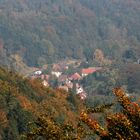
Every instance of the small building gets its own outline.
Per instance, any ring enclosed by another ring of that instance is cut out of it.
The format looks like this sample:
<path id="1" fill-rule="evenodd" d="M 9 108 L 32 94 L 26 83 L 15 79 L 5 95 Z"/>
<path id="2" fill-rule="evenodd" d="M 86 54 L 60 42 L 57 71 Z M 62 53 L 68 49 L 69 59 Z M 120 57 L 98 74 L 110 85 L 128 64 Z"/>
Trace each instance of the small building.
<path id="1" fill-rule="evenodd" d="M 85 91 L 83 89 L 81 86 L 77 88 L 76 89 L 76 94 L 79 94 Z"/>
<path id="2" fill-rule="evenodd" d="M 82 78 L 79 73 L 75 73 L 68 78 L 71 80 L 81 80 Z"/>
<path id="3" fill-rule="evenodd" d="M 73 88 L 73 84 L 70 80 L 66 80 L 66 82 L 65 83 L 68 88 L 72 89 Z"/>
<path id="4" fill-rule="evenodd" d="M 77 95 L 79 96 L 81 100 L 85 100 L 87 98 L 87 94 L 84 92 L 80 93 Z"/>
<path id="5" fill-rule="evenodd" d="M 62 74 L 62 72 L 56 71 L 52 71 L 51 74 L 56 76 L 58 79 Z"/>
<path id="6" fill-rule="evenodd" d="M 79 97 L 81 100 L 85 100 L 87 98 L 87 94 L 84 90 L 82 86 L 80 86 L 77 82 L 76 85 L 76 93 Z"/>
<path id="7" fill-rule="evenodd" d="M 91 68 L 86 68 L 81 70 L 82 77 L 84 77 L 97 71 L 101 69 L 101 67 L 97 67 L 93 68 L 95 67 L 89 67 Z"/>
<path id="8" fill-rule="evenodd" d="M 42 73 L 42 71 L 40 70 L 36 71 L 35 70 L 34 75 L 41 75 Z"/>

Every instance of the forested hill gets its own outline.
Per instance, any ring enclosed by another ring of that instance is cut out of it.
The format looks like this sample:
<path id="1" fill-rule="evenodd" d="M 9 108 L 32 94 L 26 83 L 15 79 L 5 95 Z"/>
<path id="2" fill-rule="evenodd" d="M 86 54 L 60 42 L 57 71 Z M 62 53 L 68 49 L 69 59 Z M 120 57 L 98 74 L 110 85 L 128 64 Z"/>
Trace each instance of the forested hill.
<path id="1" fill-rule="evenodd" d="M 140 0 L 124 0 L 126 1 L 118 0 L 0 0 L 0 55 L 1 63 L 9 65 L 13 60 L 14 56 L 18 54 L 22 58 L 24 62 L 30 66 L 36 66 L 41 65 L 47 63 L 51 63 L 56 60 L 60 60 L 66 58 L 71 58 L 82 59 L 86 58 L 88 61 L 93 59 L 93 53 L 96 48 L 100 48 L 105 54 L 105 55 L 114 59 L 121 58 L 123 53 L 126 51 L 131 53 L 135 60 L 138 56 L 138 49 L 140 41 L 140 31 L 139 33 L 140 25 Z"/>
<path id="2" fill-rule="evenodd" d="M 28 128 L 28 123 L 31 122 L 35 121 L 37 117 L 43 114 L 48 114 L 50 118 L 52 114 L 56 122 L 61 123 L 59 124 L 64 123 L 71 122 L 72 124 L 76 124 L 80 111 L 83 107 L 83 106 L 80 102 L 77 97 L 73 95 L 61 90 L 57 90 L 49 89 L 45 87 L 44 88 L 40 81 L 34 81 L 22 78 L 22 77 L 15 73 L 11 71 L 9 71 L 0 67 L 0 139 L 3 140 L 20 140 L 22 135 L 23 134 L 27 132 Z"/>

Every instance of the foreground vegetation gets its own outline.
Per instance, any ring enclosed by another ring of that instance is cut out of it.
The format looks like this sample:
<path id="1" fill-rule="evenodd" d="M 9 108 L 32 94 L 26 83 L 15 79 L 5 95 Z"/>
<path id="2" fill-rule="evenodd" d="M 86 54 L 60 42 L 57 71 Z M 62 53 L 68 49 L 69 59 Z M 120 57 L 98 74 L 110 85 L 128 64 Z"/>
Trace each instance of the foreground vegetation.
<path id="1" fill-rule="evenodd" d="M 128 139 L 132 140 L 135 139 L 139 140 L 140 138 L 139 124 L 140 116 L 140 110 L 139 103 L 136 98 L 133 98 L 124 92 L 121 88 L 117 88 L 113 90 L 116 97 L 112 98 L 109 103 L 110 97 L 111 96 L 107 96 L 106 101 L 101 106 L 101 101 L 94 103 L 96 102 L 85 102 L 84 104 L 72 93 L 68 93 L 62 90 L 47 88 L 43 87 L 40 81 L 35 80 L 25 79 L 17 74 L 4 68 L 0 68 L 0 116 L 0 135 L 1 139 L 5 140 L 10 139 L 16 140 L 25 139 L 34 140 L 38 138 L 60 140 L 71 140 L 78 139 L 76 140 L 87 139 L 94 139 L 98 138 L 103 139 Z M 102 99 L 106 97 L 102 97 Z M 93 107 L 92 105 L 96 105 Z M 116 106 L 115 108 L 112 106 Z"/>
<path id="2" fill-rule="evenodd" d="M 116 139 L 123 140 L 132 140 L 136 139 L 139 140 L 140 138 L 140 107 L 138 103 L 136 102 L 132 102 L 131 100 L 121 88 L 117 88 L 113 90 L 114 93 L 117 98 L 117 102 L 119 103 L 122 108 L 120 112 L 114 113 L 115 112 L 106 113 L 105 118 L 105 125 L 103 126 L 100 125 L 99 121 L 95 120 L 94 115 L 98 113 L 102 113 L 109 110 L 113 104 L 103 105 L 99 107 L 95 108 L 89 108 L 85 111 L 82 112 L 79 119 L 79 122 L 75 128 L 74 126 L 67 124 L 57 124 L 51 117 L 51 119 L 46 116 L 40 116 L 35 124 L 36 124 L 37 128 L 32 128 L 31 132 L 27 134 L 27 139 L 32 140 L 38 139 L 39 135 L 41 139 L 42 138 L 46 140 L 77 140 L 94 138 L 98 137 L 102 140 L 111 140 Z M 93 136 L 96 135 L 96 137 L 90 137 Z"/>
<path id="3" fill-rule="evenodd" d="M 27 1 L 19 0 L 0 0 L 0 50 L 1 58 L 0 62 L 9 65 L 12 64 L 8 61 L 16 62 L 15 55 L 19 55 L 28 66 L 42 66 L 43 64 L 50 63 L 67 58 L 84 59 L 88 61 L 94 61 L 94 53 L 96 49 L 101 49 L 104 53 L 106 57 L 119 62 L 119 63 L 125 59 L 136 62 L 139 56 L 140 51 L 139 47 L 140 39 L 139 27 L 140 29 L 140 16 L 139 7 L 140 3 L 139 0 L 133 0 L 133 2 L 130 0 L 125 1 L 119 0 L 105 0 L 107 1 L 99 0 L 79 0 L 75 1 L 71 0 L 39 0 L 25 0 Z M 13 67 L 16 67 L 15 63 Z M 11 59 L 9 60 L 9 56 Z"/>
<path id="4" fill-rule="evenodd" d="M 16 140 L 20 140 L 21 138 L 21 134 L 27 132 L 28 128 L 27 129 L 28 122 L 34 121 L 38 118 L 37 117 L 44 113 L 44 112 L 49 115 L 53 115 L 54 120 L 58 123 L 70 122 L 71 121 L 74 125 L 77 120 L 78 114 L 80 114 L 80 110 L 84 107 L 76 97 L 72 94 L 70 94 L 62 90 L 53 89 L 49 88 L 45 88 L 40 81 L 25 79 L 14 72 L 3 68 L 0 68 L 0 120 L 0 139 L 5 140 L 10 140 L 8 139 Z"/>

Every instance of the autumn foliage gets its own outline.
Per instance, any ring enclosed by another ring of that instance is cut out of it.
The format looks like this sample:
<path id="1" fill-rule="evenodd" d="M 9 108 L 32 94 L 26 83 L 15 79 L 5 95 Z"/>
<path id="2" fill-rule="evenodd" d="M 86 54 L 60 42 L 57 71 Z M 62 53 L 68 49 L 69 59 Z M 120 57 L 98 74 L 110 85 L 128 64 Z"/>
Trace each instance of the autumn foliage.
<path id="1" fill-rule="evenodd" d="M 39 135 L 45 139 L 50 140 L 54 139 L 55 140 L 76 140 L 87 139 L 89 135 L 90 136 L 94 136 L 92 137 L 95 138 L 103 140 L 111 140 L 115 139 L 120 140 L 140 140 L 140 107 L 137 102 L 132 102 L 131 100 L 121 88 L 115 88 L 113 91 L 117 99 L 117 103 L 118 103 L 122 106 L 122 110 L 119 112 L 115 113 L 111 112 L 106 114 L 105 121 L 105 125 L 103 126 L 102 127 L 98 120 L 95 120 L 93 116 L 99 113 L 102 113 L 111 108 L 114 103 L 105 105 L 102 105 L 96 108 L 87 108 L 86 110 L 82 111 L 80 115 L 79 122 L 77 122 L 77 126 L 75 128 L 73 125 L 65 124 L 59 124 L 53 120 L 53 118 L 50 119 L 48 116 L 40 116 L 37 122 L 36 121 L 37 128 L 33 128 L 31 132 L 27 134 L 27 139 L 32 140 L 36 139 Z"/>
<path id="2" fill-rule="evenodd" d="M 117 100 L 122 107 L 123 108 L 121 112 L 113 114 L 113 113 L 110 114 L 106 116 L 106 128 L 101 127 L 98 121 L 93 120 L 89 117 L 91 113 L 96 113 L 97 111 L 97 110 L 94 112 L 92 109 L 91 112 L 82 112 L 80 118 L 82 121 L 88 125 L 90 129 L 91 129 L 102 139 L 106 139 L 113 140 L 111 139 L 129 140 L 139 140 L 140 138 L 140 107 L 137 102 L 132 102 L 131 100 L 121 88 L 115 88 L 113 91 L 117 98 Z M 103 106 L 102 105 L 100 109 L 99 107 L 99 112 L 104 110 L 101 109 L 105 107 Z"/>

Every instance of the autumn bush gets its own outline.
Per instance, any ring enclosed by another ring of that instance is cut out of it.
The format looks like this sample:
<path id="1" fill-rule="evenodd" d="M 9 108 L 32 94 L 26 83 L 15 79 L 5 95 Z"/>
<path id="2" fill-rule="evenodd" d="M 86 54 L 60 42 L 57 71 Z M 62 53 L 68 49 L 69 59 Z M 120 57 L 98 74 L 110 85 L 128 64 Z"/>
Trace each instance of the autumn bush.
<path id="1" fill-rule="evenodd" d="M 96 113 L 102 112 L 109 107 L 111 107 L 111 103 L 110 105 L 104 105 L 95 109 L 87 109 L 87 111 L 82 112 L 80 118 L 89 128 L 93 130 L 95 134 L 97 134 L 100 138 L 101 139 L 106 139 L 113 140 L 111 139 L 128 140 L 139 140 L 140 138 L 140 107 L 137 102 L 132 102 L 130 97 L 120 88 L 115 88 L 113 91 L 116 97 L 117 97 L 117 101 L 122 107 L 122 111 L 118 113 L 113 113 L 107 114 L 106 118 L 106 127 L 104 128 L 100 125 L 98 121 L 95 120 L 90 117 L 91 114 Z"/>
<path id="2" fill-rule="evenodd" d="M 36 139 L 40 136 L 44 138 L 46 140 L 77 140 L 88 139 L 88 136 L 96 136 L 97 139 L 104 140 L 115 140 L 113 139 L 122 140 L 140 140 L 140 107 L 138 103 L 131 101 L 131 98 L 120 88 L 115 88 L 113 91 L 117 99 L 117 103 L 118 103 L 122 106 L 122 110 L 119 112 L 115 113 L 111 112 L 106 114 L 105 117 L 105 125 L 101 126 L 98 119 L 96 120 L 93 116 L 96 114 L 105 112 L 105 110 L 109 110 L 114 104 L 115 103 L 100 106 L 95 108 L 87 108 L 86 110 L 82 111 L 79 118 L 79 122 L 77 122 L 77 127 L 73 127 L 73 125 L 67 124 L 59 124 L 52 119 L 54 118 L 50 118 L 45 116 L 40 116 L 36 123 L 35 123 L 37 127 L 33 128 L 27 135 L 27 139 L 32 140 Z"/>

